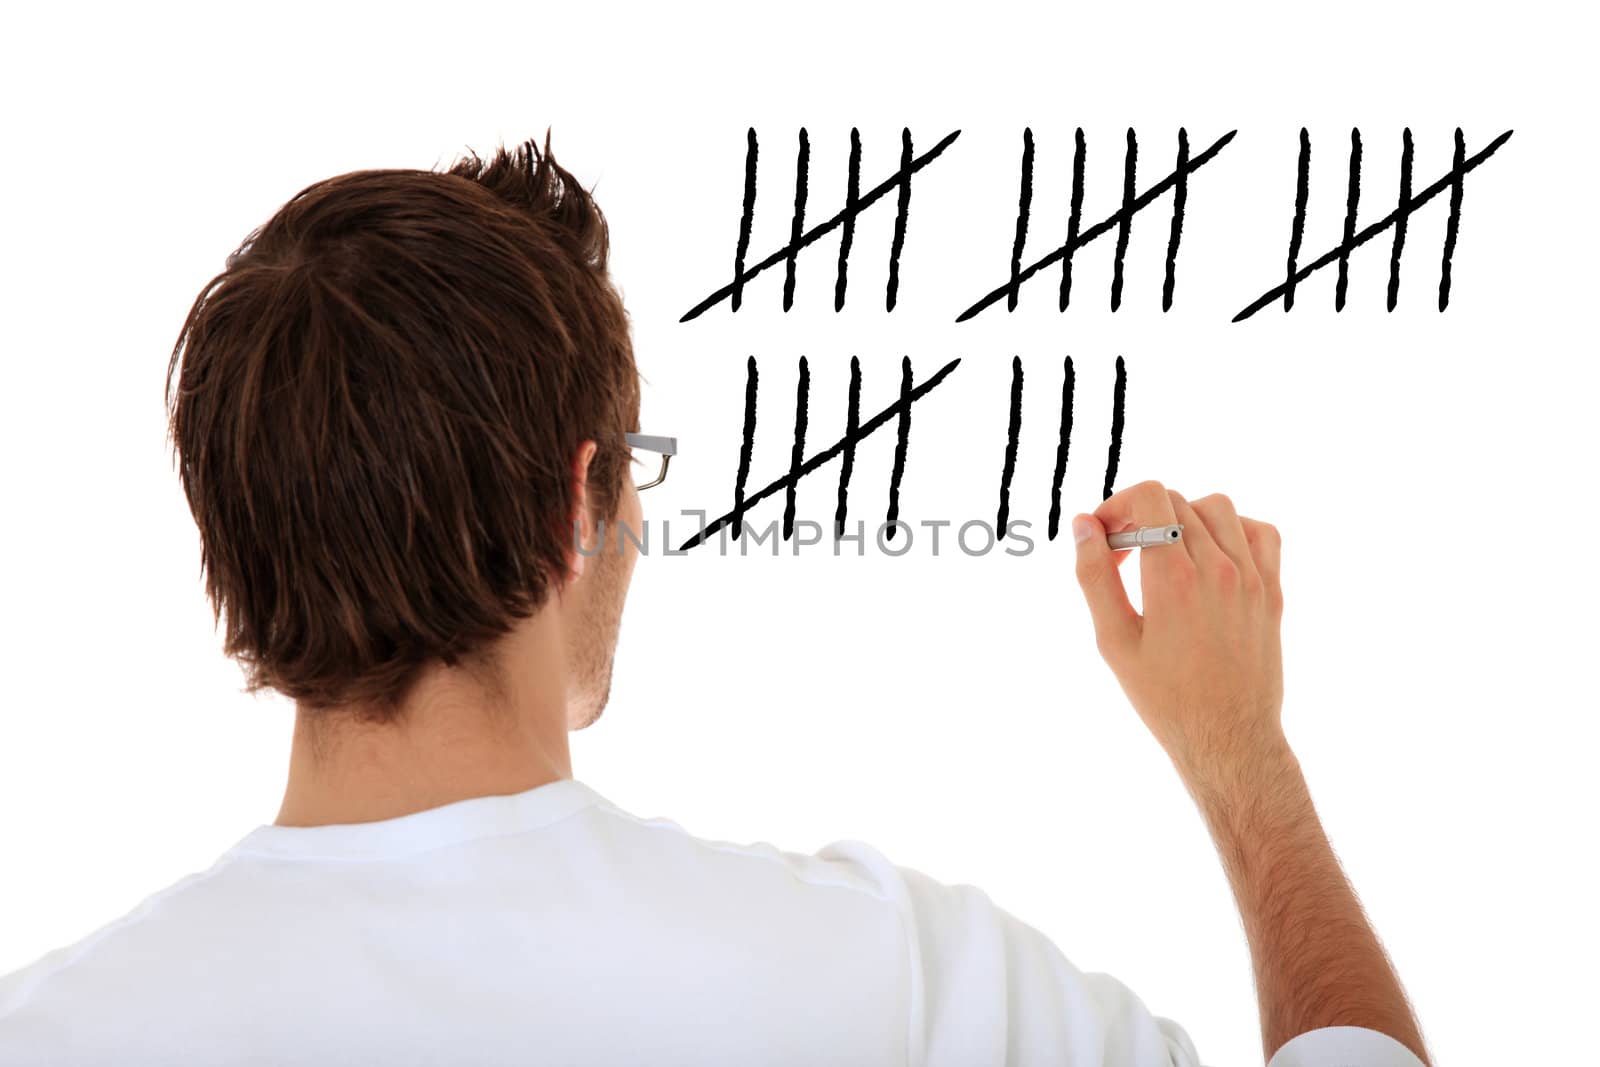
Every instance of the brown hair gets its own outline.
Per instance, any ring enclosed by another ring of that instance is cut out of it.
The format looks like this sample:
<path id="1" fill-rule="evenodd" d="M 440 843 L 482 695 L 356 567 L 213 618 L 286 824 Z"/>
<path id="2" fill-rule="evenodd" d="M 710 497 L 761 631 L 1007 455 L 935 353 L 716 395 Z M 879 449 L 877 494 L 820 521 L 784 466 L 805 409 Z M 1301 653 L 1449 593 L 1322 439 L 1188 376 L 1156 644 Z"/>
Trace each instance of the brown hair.
<path id="1" fill-rule="evenodd" d="M 250 235 L 193 302 L 166 371 L 169 427 L 183 486 L 201 537 L 201 567 L 216 621 L 227 614 L 224 651 L 245 666 L 247 693 L 270 687 L 312 708 L 355 703 L 392 718 L 423 666 L 433 660 L 483 670 L 487 644 L 539 608 L 564 572 L 575 502 L 571 462 L 582 440 L 598 442 L 588 479 L 597 516 L 614 516 L 627 466 L 623 433 L 637 429 L 639 393 L 626 313 L 607 275 L 608 226 L 590 194 L 550 156 L 548 130 L 542 154 L 531 140 L 486 162 L 470 152 L 445 172 L 408 169 L 361 170 L 311 184 Z"/>

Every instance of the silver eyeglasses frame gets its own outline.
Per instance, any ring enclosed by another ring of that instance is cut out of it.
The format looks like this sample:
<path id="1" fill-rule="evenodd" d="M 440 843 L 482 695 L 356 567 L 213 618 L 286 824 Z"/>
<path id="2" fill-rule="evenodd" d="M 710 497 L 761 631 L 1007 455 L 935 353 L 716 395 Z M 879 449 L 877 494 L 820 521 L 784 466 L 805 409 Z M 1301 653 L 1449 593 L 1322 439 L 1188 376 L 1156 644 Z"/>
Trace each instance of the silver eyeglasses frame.
<path id="1" fill-rule="evenodd" d="M 625 433 L 625 440 L 630 449 L 660 454 L 661 462 L 660 470 L 654 479 L 636 486 L 637 490 L 642 491 L 660 484 L 665 479 L 671 457 L 677 453 L 676 437 L 652 435 L 637 433 Z"/>

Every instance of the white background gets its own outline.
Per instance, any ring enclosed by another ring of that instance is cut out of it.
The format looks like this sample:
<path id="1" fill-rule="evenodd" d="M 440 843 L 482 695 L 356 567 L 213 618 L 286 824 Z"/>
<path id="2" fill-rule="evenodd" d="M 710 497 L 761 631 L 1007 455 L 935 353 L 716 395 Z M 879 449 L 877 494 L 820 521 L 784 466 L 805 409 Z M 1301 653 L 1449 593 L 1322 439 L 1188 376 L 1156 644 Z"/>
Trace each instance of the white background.
<path id="1" fill-rule="evenodd" d="M 798 355 L 810 357 L 812 452 L 842 433 L 849 356 L 862 357 L 864 417 L 893 401 L 902 354 L 922 380 L 959 355 L 961 368 L 916 408 L 901 505 L 906 521 L 994 519 L 1012 355 L 1028 373 L 1012 517 L 1033 523 L 1030 555 L 930 553 L 922 530 L 907 557 L 689 553 L 641 560 L 625 619 L 610 710 L 574 743 L 574 773 L 637 814 L 670 816 L 702 836 L 807 850 L 857 837 L 944 881 L 976 883 L 1090 970 L 1109 970 L 1190 1031 L 1208 1064 L 1259 1062 L 1248 957 L 1223 876 L 1190 801 L 1095 652 L 1066 537 L 1044 540 L 1063 356 L 1073 356 L 1079 385 L 1064 516 L 1100 502 L 1116 355 L 1128 359 L 1127 422 L 1117 488 L 1153 477 L 1193 498 L 1219 491 L 1284 533 L 1286 721 L 1329 833 L 1404 980 L 1438 1063 L 1572 1062 L 1589 1054 L 1595 938 L 1593 419 L 1591 65 L 1570 8 L 1190 7 L 822 7 L 550 11 L 455 4 L 422 12 L 325 4 L 14 13 L 2 47 L 5 106 L 4 668 L 0 702 L 0 973 L 88 933 L 276 816 L 293 713 L 283 699 L 243 697 L 200 587 L 198 541 L 164 442 L 163 371 L 185 311 L 240 238 L 307 183 L 355 168 L 434 165 L 545 133 L 605 209 L 646 387 L 644 430 L 680 438 L 671 479 L 644 499 L 655 518 L 731 505 L 747 355 L 759 356 L 763 388 L 752 490 L 787 466 Z M 1509 128 L 1513 140 L 1467 180 L 1450 310 L 1435 310 L 1445 198 L 1411 219 L 1398 309 L 1384 312 L 1388 235 L 1353 254 L 1348 308 L 1334 315 L 1332 267 L 1302 283 L 1295 310 L 1228 320 L 1283 276 L 1300 126 L 1313 136 L 1305 262 L 1338 241 L 1350 127 L 1366 140 L 1363 222 L 1393 209 L 1402 127 L 1416 135 L 1416 189 L 1445 173 L 1457 124 L 1472 153 Z M 960 139 L 915 180 L 897 310 L 882 309 L 893 197 L 860 218 L 844 311 L 832 310 L 836 235 L 801 254 L 795 309 L 781 313 L 781 266 L 748 283 L 743 310 L 677 318 L 731 275 L 749 126 L 763 146 L 751 262 L 787 240 L 797 128 L 812 136 L 811 221 L 842 205 L 850 127 L 862 130 L 864 190 L 896 167 L 902 126 L 922 151 L 956 128 Z M 1139 131 L 1141 190 L 1169 171 L 1180 125 L 1196 152 L 1230 129 L 1239 136 L 1192 179 L 1173 311 L 1160 313 L 1167 202 L 1135 219 L 1121 312 L 1107 308 L 1114 233 L 1079 253 L 1070 312 L 1056 312 L 1054 269 L 966 324 L 954 316 L 1007 277 L 1024 126 L 1036 134 L 1034 210 L 1025 264 L 1064 241 L 1073 127 L 1089 140 L 1085 226 L 1117 208 L 1125 128 Z M 852 486 L 852 521 L 883 515 L 893 427 L 861 444 Z M 801 483 L 798 514 L 825 523 L 833 511 L 837 463 Z M 781 515 L 781 496 L 750 515 L 757 525 Z"/>

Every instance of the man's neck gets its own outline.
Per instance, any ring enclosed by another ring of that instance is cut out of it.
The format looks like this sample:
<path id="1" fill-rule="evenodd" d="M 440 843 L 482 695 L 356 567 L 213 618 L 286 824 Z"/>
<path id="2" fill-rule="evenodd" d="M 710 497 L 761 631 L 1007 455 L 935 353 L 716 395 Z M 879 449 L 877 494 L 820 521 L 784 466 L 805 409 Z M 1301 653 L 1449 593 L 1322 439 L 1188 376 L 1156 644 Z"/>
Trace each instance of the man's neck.
<path id="1" fill-rule="evenodd" d="M 396 722 L 362 722 L 354 714 L 297 709 L 286 790 L 276 824 L 286 826 L 312 826 L 385 820 L 475 797 L 518 793 L 571 776 L 566 715 L 565 675 L 558 642 L 550 642 L 537 624 L 507 638 L 504 662 L 515 664 L 497 701 L 468 672 L 436 665 L 419 681 Z"/>

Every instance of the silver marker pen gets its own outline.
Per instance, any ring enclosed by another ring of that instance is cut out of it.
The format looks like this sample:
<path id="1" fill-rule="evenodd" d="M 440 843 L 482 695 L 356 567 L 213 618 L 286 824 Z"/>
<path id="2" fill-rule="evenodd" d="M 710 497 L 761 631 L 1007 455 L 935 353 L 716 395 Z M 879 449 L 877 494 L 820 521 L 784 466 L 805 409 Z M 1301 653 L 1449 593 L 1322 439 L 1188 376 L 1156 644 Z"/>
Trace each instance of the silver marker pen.
<path id="1" fill-rule="evenodd" d="M 1181 539 L 1182 523 L 1169 525 L 1141 527 L 1135 530 L 1117 533 L 1108 535 L 1108 545 L 1112 550 L 1151 547 L 1175 543 Z"/>

